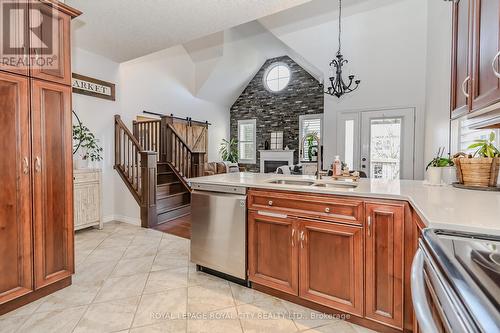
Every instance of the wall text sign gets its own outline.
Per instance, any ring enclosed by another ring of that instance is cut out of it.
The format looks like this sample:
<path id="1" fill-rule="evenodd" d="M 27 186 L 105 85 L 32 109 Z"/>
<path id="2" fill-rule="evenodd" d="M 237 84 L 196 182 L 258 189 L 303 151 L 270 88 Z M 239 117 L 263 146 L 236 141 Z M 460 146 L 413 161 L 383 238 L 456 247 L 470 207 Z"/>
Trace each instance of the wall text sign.
<path id="1" fill-rule="evenodd" d="M 115 92 L 115 84 L 100 80 L 78 74 L 72 73 L 72 84 L 73 92 L 76 93 L 94 97 L 101 98 L 113 101 L 116 99 Z"/>

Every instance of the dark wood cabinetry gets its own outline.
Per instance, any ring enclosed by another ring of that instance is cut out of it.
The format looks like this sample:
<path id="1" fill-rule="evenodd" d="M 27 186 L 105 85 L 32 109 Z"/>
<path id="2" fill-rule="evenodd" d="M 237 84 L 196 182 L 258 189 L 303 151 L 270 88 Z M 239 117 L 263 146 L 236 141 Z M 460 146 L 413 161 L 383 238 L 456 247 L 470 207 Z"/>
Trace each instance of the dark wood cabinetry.
<path id="1" fill-rule="evenodd" d="M 39 288 L 67 277 L 73 273 L 73 227 L 72 172 L 72 148 L 70 139 L 72 135 L 71 112 L 71 87 L 33 79 L 32 83 L 32 117 L 34 188 L 34 223 L 35 287 Z"/>
<path id="2" fill-rule="evenodd" d="M 472 11 L 472 7 L 469 1 L 459 1 L 453 3 L 452 18 L 452 68 L 451 73 L 452 77 L 451 90 L 451 108 L 453 117 L 457 117 L 467 113 L 470 108 L 468 95 L 469 97 L 472 87 L 471 82 L 469 60 L 470 62 L 470 20 Z"/>
<path id="3" fill-rule="evenodd" d="M 11 21 L 9 27 L 9 37 L 16 36 L 15 41 L 3 40 L 0 49 L 0 70 L 6 71 L 23 75 L 28 75 L 28 69 L 27 64 L 29 61 L 28 57 L 29 51 L 29 30 L 24 27 L 25 23 L 28 21 L 27 0 L 0 0 L 0 6 L 3 6 L 1 10 L 7 10 L 10 8 L 8 16 Z M 9 42 L 9 48 L 4 47 L 6 41 Z M 4 32 L 3 38 L 7 37 Z"/>
<path id="4" fill-rule="evenodd" d="M 500 101 L 499 53 L 500 49 L 500 2 L 496 0 L 471 0 L 467 1 L 454 1 L 452 15 L 453 19 L 451 89 L 451 102 L 452 118 L 456 118 L 465 114 L 483 109 Z"/>
<path id="5" fill-rule="evenodd" d="M 404 235 L 403 231 L 404 215 L 404 205 L 395 205 L 375 203 L 367 203 L 365 207 L 367 219 L 366 234 L 366 293 L 365 316 L 369 318 L 397 328 L 403 328 L 403 272 L 404 262 L 403 249 Z"/>
<path id="6" fill-rule="evenodd" d="M 405 289 L 405 273 L 411 263 L 405 263 L 405 258 L 413 256 L 414 246 L 411 211 L 407 203 L 387 200 L 375 201 L 369 199 L 277 191 L 251 190 L 249 194 L 248 237 L 248 254 L 249 278 L 259 290 L 278 292 L 286 299 L 324 311 L 349 313 L 356 323 L 378 330 L 396 331 L 411 330 L 413 325 L 411 304 L 404 303 L 410 289 Z M 404 248 L 405 236 L 412 243 L 407 253 Z M 404 328 L 405 316 L 408 324 Z M 409 226 L 406 235 L 405 225 Z"/>
<path id="7" fill-rule="evenodd" d="M 69 85 L 71 84 L 71 58 L 70 31 L 71 16 L 64 12 L 60 11 L 48 4 L 37 7 L 42 16 L 40 28 L 41 33 L 40 37 L 33 35 L 30 41 L 31 49 L 31 57 L 34 59 L 44 59 L 39 62 L 35 60 L 34 64 L 31 68 L 31 76 L 37 78 Z M 44 55 L 43 52 L 50 44 L 51 55 Z M 38 19 L 31 16 L 30 21 Z M 32 22 L 32 26 L 36 26 L 36 22 Z"/>
<path id="8" fill-rule="evenodd" d="M 363 229 L 359 227 L 305 220 L 300 220 L 301 229 L 299 233 L 300 251 L 299 296 L 310 301 L 350 313 L 363 316 Z"/>
<path id="9" fill-rule="evenodd" d="M 500 101 L 500 74 L 495 74 L 500 72 L 498 55 L 500 51 L 500 1 L 496 0 L 471 0 L 474 5 L 473 21 L 472 52 L 472 89 L 471 96 L 472 110 L 475 111 Z"/>
<path id="10" fill-rule="evenodd" d="M 249 249 L 248 258 L 249 276 L 251 281 L 288 293 L 296 295 L 298 292 L 298 250 L 296 242 L 297 224 L 296 220 L 284 218 L 267 216 L 254 212 L 250 212 L 248 220 L 248 237 Z"/>
<path id="11" fill-rule="evenodd" d="M 20 0 L 13 5 L 19 5 L 15 19 L 20 24 L 19 31 L 28 31 L 27 4 L 32 7 L 30 19 L 34 19 L 36 10 L 40 9 L 45 23 L 51 20 L 64 29 L 48 29 L 49 25 L 42 24 L 42 41 L 54 37 L 53 46 L 57 49 L 55 58 L 62 63 L 51 68 L 37 68 L 29 64 L 17 67 L 0 66 L 0 151 L 2 152 L 0 182 L 2 189 L 0 196 L 0 259 L 0 315 L 71 284 L 71 275 L 74 271 L 72 160 L 71 75 L 69 45 L 70 19 L 80 13 L 56 1 L 46 0 L 35 3 Z M 32 37 L 31 44 L 26 43 L 26 36 L 13 34 L 19 39 L 14 44 L 33 49 L 36 44 Z M 54 36 L 50 34 L 54 31 L 60 31 Z"/>
<path id="12" fill-rule="evenodd" d="M 29 121 L 28 78 L 0 72 L 0 123 L 1 127 L 0 136 L 0 150 L 2 154 L 0 161 L 0 185 L 1 189 L 0 194 L 0 251 L 2 255 L 0 261 L 0 304 L 1 304 L 31 292 L 33 286 L 31 244 L 31 184 L 30 180 L 31 170 L 31 155 L 29 131 Z"/>

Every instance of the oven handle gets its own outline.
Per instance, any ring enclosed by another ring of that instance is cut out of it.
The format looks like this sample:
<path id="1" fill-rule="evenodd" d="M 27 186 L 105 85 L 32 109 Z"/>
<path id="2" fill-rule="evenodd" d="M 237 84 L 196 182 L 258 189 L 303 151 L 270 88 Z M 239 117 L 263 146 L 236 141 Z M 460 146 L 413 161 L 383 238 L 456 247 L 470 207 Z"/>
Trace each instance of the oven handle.
<path id="1" fill-rule="evenodd" d="M 434 333 L 439 331 L 432 315 L 431 309 L 426 296 L 426 286 L 424 278 L 424 255 L 422 250 L 418 249 L 414 258 L 411 270 L 411 284 L 412 298 L 414 310 L 419 326 L 420 333 Z"/>

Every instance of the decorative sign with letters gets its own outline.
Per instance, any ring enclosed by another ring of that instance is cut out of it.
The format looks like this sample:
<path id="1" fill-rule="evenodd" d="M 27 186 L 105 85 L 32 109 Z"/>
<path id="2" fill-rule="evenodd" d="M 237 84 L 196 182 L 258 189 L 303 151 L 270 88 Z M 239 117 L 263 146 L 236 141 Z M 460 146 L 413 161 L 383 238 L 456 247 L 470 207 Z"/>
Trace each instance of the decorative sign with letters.
<path id="1" fill-rule="evenodd" d="M 73 73 L 72 76 L 72 84 L 73 92 L 76 93 L 99 98 L 115 101 L 115 84 L 100 80 L 77 74 Z"/>

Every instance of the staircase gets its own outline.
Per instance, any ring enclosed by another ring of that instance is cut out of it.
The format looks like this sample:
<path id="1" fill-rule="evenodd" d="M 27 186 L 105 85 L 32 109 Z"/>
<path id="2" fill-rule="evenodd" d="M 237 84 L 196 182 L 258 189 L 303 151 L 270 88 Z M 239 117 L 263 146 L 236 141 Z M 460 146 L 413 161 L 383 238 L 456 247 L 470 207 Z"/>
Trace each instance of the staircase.
<path id="1" fill-rule="evenodd" d="M 186 178 L 202 176 L 205 156 L 205 151 L 194 151 L 172 125 L 171 117 L 166 116 L 159 120 L 133 123 L 133 133 L 129 130 L 118 115 L 115 115 L 115 163 L 114 167 L 141 208 L 141 225 L 146 228 L 151 228 L 191 213 L 190 198 L 192 193 Z"/>

